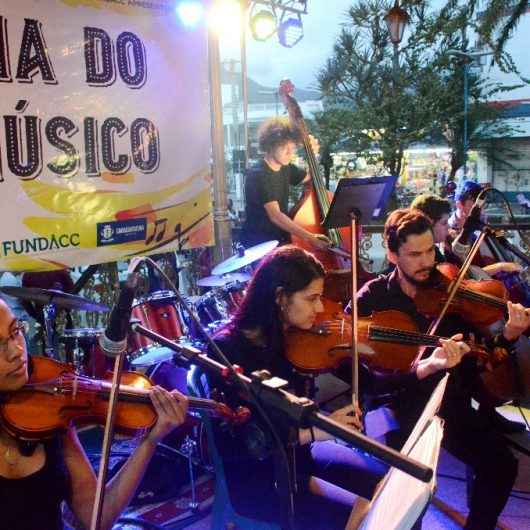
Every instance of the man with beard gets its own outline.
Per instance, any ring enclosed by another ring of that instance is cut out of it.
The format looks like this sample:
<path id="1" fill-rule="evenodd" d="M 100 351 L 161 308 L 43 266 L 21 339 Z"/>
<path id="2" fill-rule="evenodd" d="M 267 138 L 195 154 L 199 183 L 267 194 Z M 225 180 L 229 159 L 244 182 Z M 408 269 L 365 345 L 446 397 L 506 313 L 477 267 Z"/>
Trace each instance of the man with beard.
<path id="1" fill-rule="evenodd" d="M 477 382 L 478 366 L 472 357 L 464 357 L 460 363 L 449 369 L 450 376 L 439 415 L 445 420 L 443 445 L 448 451 L 471 467 L 474 472 L 470 511 L 465 528 L 469 530 L 494 530 L 496 522 L 506 503 L 517 474 L 518 463 L 503 438 L 482 415 L 472 408 L 471 397 Z M 430 219 L 418 210 L 404 209 L 394 211 L 387 219 L 384 232 L 388 258 L 395 266 L 395 270 L 364 285 L 357 297 L 359 316 L 370 316 L 374 311 L 400 310 L 413 318 L 422 332 L 427 330 L 429 321 L 417 311 L 414 300 L 420 287 L 430 282 L 436 273 L 433 227 Z M 399 430 L 387 434 L 387 443 L 399 447 L 410 432 L 437 383 L 444 374 L 445 370 L 425 375 L 422 371 L 422 359 L 406 374 L 385 374 L 370 369 L 363 391 L 375 398 L 387 393 L 399 424 Z M 530 325 L 530 311 L 519 305 L 508 302 L 509 316 L 502 332 L 490 339 L 490 346 L 510 349 L 518 338 Z M 457 332 L 471 332 L 471 328 L 458 316 L 445 318 L 437 333 L 443 336 L 450 336 Z"/>

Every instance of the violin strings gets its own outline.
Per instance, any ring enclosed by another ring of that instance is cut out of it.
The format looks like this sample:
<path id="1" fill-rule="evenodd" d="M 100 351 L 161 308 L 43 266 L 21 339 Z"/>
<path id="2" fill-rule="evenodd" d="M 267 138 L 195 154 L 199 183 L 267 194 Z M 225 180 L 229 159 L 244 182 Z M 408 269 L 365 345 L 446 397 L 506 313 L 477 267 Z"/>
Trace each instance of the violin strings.
<path id="1" fill-rule="evenodd" d="M 396 340 L 401 340 L 401 342 L 416 344 L 421 344 L 434 345 L 438 344 L 439 337 L 417 333 L 415 332 L 390 328 L 386 328 L 372 325 L 370 328 L 370 337 L 374 340 L 382 340 L 386 338 Z"/>
<path id="2" fill-rule="evenodd" d="M 303 136 L 303 142 L 308 158 L 308 163 L 315 178 L 313 178 L 313 184 L 317 195 L 322 217 L 326 216 L 329 210 L 330 204 L 328 195 L 321 178 L 317 178 L 319 175 L 319 169 L 309 138 L 308 132 L 302 117 L 300 126 Z M 334 245 L 340 247 L 342 244 L 342 240 L 340 232 L 336 229 L 328 229 L 328 233 Z"/>
<path id="3" fill-rule="evenodd" d="M 495 307 L 504 308 L 506 307 L 506 303 L 502 300 L 488 294 L 477 293 L 469 289 L 460 288 L 458 294 L 467 299 L 495 306 Z"/>

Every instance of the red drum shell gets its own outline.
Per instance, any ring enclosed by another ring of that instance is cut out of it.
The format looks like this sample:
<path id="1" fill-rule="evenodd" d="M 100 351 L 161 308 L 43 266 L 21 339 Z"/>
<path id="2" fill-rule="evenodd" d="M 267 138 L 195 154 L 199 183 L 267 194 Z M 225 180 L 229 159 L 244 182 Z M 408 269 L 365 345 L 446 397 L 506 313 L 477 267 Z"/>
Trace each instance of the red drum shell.
<path id="1" fill-rule="evenodd" d="M 175 303 L 175 295 L 168 291 L 159 291 L 137 300 L 133 304 L 131 319 L 137 319 L 141 325 L 169 339 L 177 339 L 184 335 L 183 326 L 180 316 Z M 134 352 L 140 349 L 149 347 L 154 344 L 152 340 L 137 333 L 130 333 L 128 339 L 129 351 Z"/>

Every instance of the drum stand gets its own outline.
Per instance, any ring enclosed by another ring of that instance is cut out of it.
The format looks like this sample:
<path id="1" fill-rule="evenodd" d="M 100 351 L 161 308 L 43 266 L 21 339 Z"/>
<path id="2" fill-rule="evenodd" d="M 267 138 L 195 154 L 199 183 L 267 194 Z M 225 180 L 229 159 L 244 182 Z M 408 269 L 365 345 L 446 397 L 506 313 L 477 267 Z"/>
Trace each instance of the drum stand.
<path id="1" fill-rule="evenodd" d="M 75 336 L 73 348 L 71 353 L 72 355 L 72 362 L 75 367 L 76 371 L 83 372 L 83 364 L 85 357 L 85 353 L 82 347 L 79 346 L 79 338 Z M 94 374 L 89 374 L 90 377 L 94 377 Z"/>
<path id="2" fill-rule="evenodd" d="M 157 450 L 161 449 L 169 455 L 173 457 L 184 457 L 187 461 L 189 475 L 191 495 L 191 499 L 188 504 L 188 508 L 193 512 L 197 512 L 199 508 L 199 503 L 197 499 L 197 486 L 193 465 L 202 465 L 197 457 L 197 442 L 190 436 L 186 436 L 183 442 L 179 448 L 175 448 L 169 445 L 162 443 L 157 443 Z M 129 458 L 134 448 L 126 448 L 117 448 L 111 451 L 111 458 Z M 87 451 L 90 457 L 99 459 L 102 453 L 95 451 Z"/>
<path id="3" fill-rule="evenodd" d="M 44 336 L 44 348 L 45 356 L 51 358 L 55 358 L 54 337 L 54 331 L 53 327 L 55 319 L 57 312 L 57 305 L 51 302 L 43 306 L 44 325 L 45 323 Z"/>
<path id="4" fill-rule="evenodd" d="M 188 465 L 188 469 L 191 493 L 191 499 L 188 504 L 189 509 L 193 511 L 197 511 L 199 507 L 199 503 L 197 500 L 197 490 L 195 476 L 195 472 L 193 468 L 194 463 L 197 463 L 195 456 L 197 452 L 197 442 L 187 435 L 179 449 L 176 449 L 168 445 L 161 443 L 157 445 L 173 455 L 178 455 L 186 458 Z"/>

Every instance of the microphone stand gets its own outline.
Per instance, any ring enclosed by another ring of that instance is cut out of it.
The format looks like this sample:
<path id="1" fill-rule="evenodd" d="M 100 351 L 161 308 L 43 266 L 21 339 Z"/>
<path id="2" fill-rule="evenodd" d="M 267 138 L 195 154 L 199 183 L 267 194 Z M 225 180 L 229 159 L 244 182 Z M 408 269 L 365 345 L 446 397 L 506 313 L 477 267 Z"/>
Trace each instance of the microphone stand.
<path id="1" fill-rule="evenodd" d="M 264 421 L 270 430 L 279 452 L 285 467 L 286 479 L 287 484 L 288 502 L 287 510 L 288 514 L 288 519 L 287 523 L 289 528 L 294 528 L 294 497 L 297 486 L 292 474 L 287 453 L 273 423 L 270 419 L 267 413 L 263 408 L 252 386 L 248 384 L 242 379 L 238 378 L 236 370 L 209 334 L 203 327 L 196 314 L 180 294 L 178 290 L 162 269 L 149 257 L 143 258 L 143 260 L 151 265 L 158 270 L 172 288 L 180 304 L 186 311 L 204 338 L 208 346 L 224 364 L 220 364 L 223 368 L 223 373 L 231 375 L 233 380 L 242 390 L 244 394 L 248 396 L 248 400 L 253 403 Z M 169 348 L 174 350 L 175 344 L 169 341 L 174 346 L 168 345 Z M 152 333 L 149 329 L 144 328 L 145 331 Z M 188 368 L 188 364 L 184 364 L 184 368 Z M 157 336 L 167 341 L 165 337 Z M 201 353 L 198 349 L 194 351 Z M 166 342 L 160 342 L 162 345 Z"/>
<path id="2" fill-rule="evenodd" d="M 112 384 L 109 399 L 99 468 L 98 473 L 96 490 L 90 528 L 90 530 L 100 530 L 105 494 L 105 490 L 111 447 L 113 438 L 116 414 L 116 410 L 118 402 L 120 383 L 123 370 L 124 358 L 126 350 L 126 345 L 124 349 L 116 354 L 113 372 Z M 138 281 L 137 275 L 134 271 L 141 260 L 133 259 L 129 267 L 129 274 L 127 282 L 132 289 L 136 288 Z"/>
<path id="3" fill-rule="evenodd" d="M 276 377 L 271 377 L 267 371 L 253 372 L 250 378 L 235 371 L 230 371 L 228 367 L 212 359 L 195 347 L 175 343 L 137 323 L 133 322 L 131 326 L 132 331 L 140 334 L 172 350 L 176 353 L 173 360 L 180 366 L 187 368 L 191 364 L 195 364 L 205 371 L 215 374 L 226 381 L 238 384 L 243 389 L 252 389 L 252 396 L 248 392 L 243 398 L 253 402 L 255 394 L 264 405 L 282 413 L 290 422 L 300 428 L 317 427 L 381 460 L 386 463 L 424 482 L 428 482 L 432 478 L 433 470 L 426 466 L 337 422 L 318 411 L 318 407 L 315 402 L 304 397 L 299 397 L 282 389 L 288 383 Z"/>

